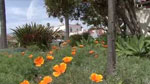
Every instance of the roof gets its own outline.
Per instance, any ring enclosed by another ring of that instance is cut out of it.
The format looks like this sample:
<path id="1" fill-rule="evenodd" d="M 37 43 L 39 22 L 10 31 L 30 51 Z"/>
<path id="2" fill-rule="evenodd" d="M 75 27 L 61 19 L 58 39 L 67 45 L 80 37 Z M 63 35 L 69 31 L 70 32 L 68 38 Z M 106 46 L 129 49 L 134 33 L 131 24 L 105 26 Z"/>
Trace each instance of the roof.
<path id="1" fill-rule="evenodd" d="M 71 24 L 70 23 L 69 28 L 81 28 L 83 27 L 79 24 L 74 24 L 76 25 Z"/>

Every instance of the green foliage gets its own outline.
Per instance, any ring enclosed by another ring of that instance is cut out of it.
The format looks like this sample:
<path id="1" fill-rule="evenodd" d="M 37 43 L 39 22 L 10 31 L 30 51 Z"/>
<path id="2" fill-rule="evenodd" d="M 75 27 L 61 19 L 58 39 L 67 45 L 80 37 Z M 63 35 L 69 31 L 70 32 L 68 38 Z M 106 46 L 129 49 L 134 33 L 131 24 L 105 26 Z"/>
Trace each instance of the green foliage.
<path id="1" fill-rule="evenodd" d="M 150 48 L 150 40 L 145 39 L 145 37 L 143 36 L 138 37 L 136 36 L 132 36 L 130 37 L 126 37 L 128 38 L 124 39 L 120 37 L 119 36 L 116 43 L 117 49 L 116 50 L 119 56 L 120 55 L 135 56 L 143 56 L 141 57 L 146 56 L 149 54 Z"/>
<path id="2" fill-rule="evenodd" d="M 22 26 L 16 27 L 18 28 L 14 30 L 13 28 L 14 34 L 16 36 L 17 40 L 20 44 L 20 46 L 25 47 L 32 45 L 36 45 L 40 48 L 43 49 L 47 49 L 50 45 L 50 44 L 52 41 L 53 37 L 56 32 L 57 31 L 53 31 L 51 27 L 46 27 L 46 26 L 34 23 L 35 24 L 31 23 L 33 24 L 26 24 Z"/>
<path id="3" fill-rule="evenodd" d="M 78 1 L 81 1 L 79 0 L 45 0 L 45 3 L 48 15 L 51 16 L 59 18 L 61 18 L 62 21 L 62 17 L 63 18 L 66 16 L 70 16 L 68 17 L 73 18 L 77 17 L 76 12 L 79 11 L 75 8 L 78 7 L 77 4 Z"/>
<path id="4" fill-rule="evenodd" d="M 68 46 L 64 48 L 62 48 L 58 51 L 54 52 L 54 55 L 55 59 L 51 61 L 46 60 L 42 67 L 38 68 L 36 68 L 32 60 L 38 56 L 43 56 L 45 60 L 46 52 L 44 53 L 43 53 L 39 51 L 35 52 L 34 53 L 29 51 L 25 52 L 25 56 L 20 56 L 21 52 L 16 52 L 5 54 L 4 51 L 0 52 L 0 80 L 1 84 L 18 84 L 22 81 L 26 79 L 27 81 L 28 79 L 31 84 L 38 84 L 37 80 L 38 76 L 40 81 L 44 76 L 51 75 L 54 81 L 50 84 L 97 84 L 97 83 L 92 82 L 89 78 L 92 72 L 93 73 L 98 73 L 104 75 L 105 73 L 107 58 L 106 54 L 106 50 L 103 50 L 103 49 L 96 46 L 91 47 L 87 45 L 86 47 L 82 48 L 77 48 L 77 55 L 73 57 L 73 58 L 72 62 L 67 65 L 67 69 L 65 73 L 60 76 L 61 77 L 56 78 L 52 76 L 53 70 L 52 67 L 56 64 L 58 64 L 62 62 L 62 58 L 65 56 L 70 56 L 71 54 L 71 47 Z M 150 67 L 146 65 L 150 65 L 150 60 L 146 58 L 142 58 L 133 56 L 118 56 L 117 58 L 116 73 L 117 73 L 114 77 L 110 76 L 106 79 L 102 80 L 104 81 L 98 84 L 101 84 L 148 84 L 150 79 Z M 98 58 L 93 58 L 95 57 L 91 55 L 87 52 L 92 49 L 93 50 L 99 55 Z M 28 56 L 33 53 L 33 59 L 29 59 Z M 11 53 L 12 57 L 10 58 L 8 57 Z"/>
<path id="5" fill-rule="evenodd" d="M 106 41 L 104 42 L 107 43 L 107 34 L 105 34 L 95 39 L 100 42 L 102 41 Z"/>
<path id="6" fill-rule="evenodd" d="M 77 42 L 78 43 L 82 42 L 83 43 L 82 41 L 84 40 L 84 41 L 88 40 L 90 36 L 89 37 L 89 33 L 84 33 L 80 35 L 79 34 L 73 35 L 70 37 L 71 42 L 70 43 L 71 46 L 77 46 Z"/>

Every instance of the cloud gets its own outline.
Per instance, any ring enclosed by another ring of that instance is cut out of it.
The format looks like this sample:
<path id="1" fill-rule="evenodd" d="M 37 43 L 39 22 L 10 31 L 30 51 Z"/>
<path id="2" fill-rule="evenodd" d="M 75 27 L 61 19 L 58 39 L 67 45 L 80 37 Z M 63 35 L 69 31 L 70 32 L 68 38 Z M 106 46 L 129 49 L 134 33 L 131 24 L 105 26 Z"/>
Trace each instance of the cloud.
<path id="1" fill-rule="evenodd" d="M 11 10 L 9 12 L 12 14 L 16 15 L 25 16 L 26 15 L 26 11 L 20 8 L 14 7 L 9 9 Z"/>
<path id="2" fill-rule="evenodd" d="M 46 8 L 45 10 L 43 0 L 32 0 L 29 7 L 28 8 L 26 15 L 27 16 L 27 20 L 31 21 L 35 21 L 43 19 L 48 18 L 47 14 L 46 13 Z"/>

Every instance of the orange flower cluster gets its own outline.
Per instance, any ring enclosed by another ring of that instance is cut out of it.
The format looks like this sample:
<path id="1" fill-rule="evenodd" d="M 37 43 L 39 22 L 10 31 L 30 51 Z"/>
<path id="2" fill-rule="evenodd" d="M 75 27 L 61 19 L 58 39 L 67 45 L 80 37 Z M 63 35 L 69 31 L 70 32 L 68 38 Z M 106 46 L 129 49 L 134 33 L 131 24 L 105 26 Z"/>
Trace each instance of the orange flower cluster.
<path id="1" fill-rule="evenodd" d="M 62 45 L 65 46 L 67 45 L 67 42 L 63 42 Z"/>
<path id="2" fill-rule="evenodd" d="M 105 44 L 105 42 L 103 41 L 101 41 L 101 44 Z"/>
<path id="3" fill-rule="evenodd" d="M 52 50 L 48 52 L 50 53 L 47 54 L 53 55 L 53 51 Z"/>
<path id="4" fill-rule="evenodd" d="M 48 56 L 50 55 L 46 56 L 47 60 L 53 60 L 55 58 L 52 56 Z"/>
<path id="5" fill-rule="evenodd" d="M 24 80 L 24 81 L 19 84 L 30 84 L 28 80 Z"/>
<path id="6" fill-rule="evenodd" d="M 76 51 L 72 51 L 71 54 L 71 55 L 75 56 L 73 55 L 76 55 Z"/>
<path id="7" fill-rule="evenodd" d="M 76 50 L 77 48 L 76 47 L 72 47 L 72 50 L 71 55 L 74 55 L 72 56 L 76 55 Z"/>
<path id="8" fill-rule="evenodd" d="M 103 81 L 103 76 L 99 74 L 93 73 L 92 73 L 90 77 L 91 80 L 98 83 L 99 82 Z"/>
<path id="9" fill-rule="evenodd" d="M 91 51 L 90 49 L 89 54 L 94 54 L 95 53 L 92 49 Z"/>
<path id="10" fill-rule="evenodd" d="M 108 48 L 108 44 L 107 46 L 104 41 L 101 41 L 101 43 L 102 47 L 107 48 Z"/>
<path id="11" fill-rule="evenodd" d="M 73 57 L 65 57 L 62 59 L 64 63 L 70 63 L 72 61 Z"/>
<path id="12" fill-rule="evenodd" d="M 85 46 L 83 45 L 79 45 L 80 48 L 83 48 Z"/>
<path id="13" fill-rule="evenodd" d="M 37 67 L 41 67 L 42 64 L 44 64 L 44 58 L 41 56 L 40 56 L 35 59 L 34 60 L 35 66 Z"/>
<path id="14" fill-rule="evenodd" d="M 95 43 L 96 44 L 100 43 L 96 40 Z"/>
<path id="15" fill-rule="evenodd" d="M 55 65 L 53 68 L 53 70 L 56 72 L 53 72 L 53 76 L 58 77 L 66 71 L 67 65 L 66 63 L 60 63 L 60 65 Z"/>
<path id="16" fill-rule="evenodd" d="M 52 46 L 53 51 L 54 50 L 57 50 L 59 48 L 56 46 Z"/>
<path id="17" fill-rule="evenodd" d="M 42 79 L 44 80 L 41 80 L 39 84 L 48 84 L 52 82 L 52 77 L 48 76 L 46 76 Z"/>
<path id="18" fill-rule="evenodd" d="M 33 56 L 33 55 L 32 54 L 28 56 L 31 60 Z"/>
<path id="19" fill-rule="evenodd" d="M 21 52 L 21 55 L 24 56 L 25 54 L 25 52 Z"/>
<path id="20" fill-rule="evenodd" d="M 65 41 L 68 43 L 70 43 L 70 40 Z"/>

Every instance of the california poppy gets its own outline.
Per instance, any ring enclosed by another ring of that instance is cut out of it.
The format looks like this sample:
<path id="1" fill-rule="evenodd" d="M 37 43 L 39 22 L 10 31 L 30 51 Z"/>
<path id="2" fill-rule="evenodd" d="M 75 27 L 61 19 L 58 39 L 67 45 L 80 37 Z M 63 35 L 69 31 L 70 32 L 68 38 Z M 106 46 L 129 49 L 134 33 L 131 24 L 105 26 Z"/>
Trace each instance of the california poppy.
<path id="1" fill-rule="evenodd" d="M 49 54 L 52 55 L 53 53 L 53 51 L 49 51 Z"/>
<path id="2" fill-rule="evenodd" d="M 65 41 L 68 43 L 70 43 L 70 40 Z"/>
<path id="3" fill-rule="evenodd" d="M 98 58 L 98 54 L 97 54 L 93 57 Z"/>
<path id="4" fill-rule="evenodd" d="M 52 77 L 48 76 L 46 76 L 43 78 L 43 82 L 47 84 L 47 83 L 51 83 L 52 81 Z"/>
<path id="5" fill-rule="evenodd" d="M 27 57 L 31 58 L 33 57 L 33 56 L 32 54 Z"/>
<path id="6" fill-rule="evenodd" d="M 96 44 L 100 43 L 96 40 L 95 43 Z"/>
<path id="7" fill-rule="evenodd" d="M 79 45 L 80 48 L 83 48 L 85 46 L 83 45 Z"/>
<path id="8" fill-rule="evenodd" d="M 89 54 L 93 54 L 94 52 L 95 51 L 91 50 L 90 49 Z"/>
<path id="9" fill-rule="evenodd" d="M 71 54 L 71 55 L 75 56 L 73 55 L 76 55 L 76 51 L 72 51 Z"/>
<path id="10" fill-rule="evenodd" d="M 41 80 L 39 84 L 47 84 L 45 81 Z"/>
<path id="11" fill-rule="evenodd" d="M 67 65 L 66 63 L 62 63 L 59 65 L 55 65 L 53 68 L 53 70 L 56 72 L 53 72 L 53 75 L 56 77 L 60 76 L 60 75 L 66 71 Z"/>
<path id="12" fill-rule="evenodd" d="M 52 46 L 53 51 L 54 50 L 58 49 L 57 46 Z"/>
<path id="13" fill-rule="evenodd" d="M 62 44 L 63 46 L 67 45 L 67 42 L 63 42 Z"/>
<path id="14" fill-rule="evenodd" d="M 22 56 L 24 56 L 25 52 L 21 52 Z"/>
<path id="15" fill-rule="evenodd" d="M 103 76 L 99 74 L 93 73 L 92 73 L 90 77 L 91 80 L 98 83 L 99 82 L 103 81 Z"/>
<path id="16" fill-rule="evenodd" d="M 44 60 L 42 56 L 40 56 L 35 59 L 34 60 L 35 66 L 40 67 L 43 63 L 44 65 Z"/>
<path id="17" fill-rule="evenodd" d="M 24 81 L 19 84 L 30 84 L 28 80 L 24 80 Z"/>
<path id="18" fill-rule="evenodd" d="M 52 56 L 48 56 L 50 55 L 46 56 L 47 60 L 53 60 L 55 58 Z"/>
<path id="19" fill-rule="evenodd" d="M 65 57 L 62 59 L 64 61 L 62 62 L 69 63 L 72 61 L 73 57 Z"/>
<path id="20" fill-rule="evenodd" d="M 101 44 L 105 44 L 105 42 L 103 41 L 101 41 Z"/>
<path id="21" fill-rule="evenodd" d="M 101 45 L 105 48 L 108 48 L 108 45 L 103 45 L 105 44 Z"/>

